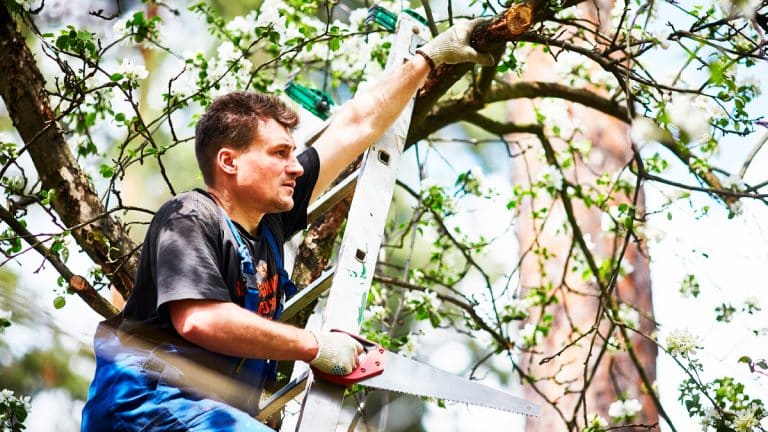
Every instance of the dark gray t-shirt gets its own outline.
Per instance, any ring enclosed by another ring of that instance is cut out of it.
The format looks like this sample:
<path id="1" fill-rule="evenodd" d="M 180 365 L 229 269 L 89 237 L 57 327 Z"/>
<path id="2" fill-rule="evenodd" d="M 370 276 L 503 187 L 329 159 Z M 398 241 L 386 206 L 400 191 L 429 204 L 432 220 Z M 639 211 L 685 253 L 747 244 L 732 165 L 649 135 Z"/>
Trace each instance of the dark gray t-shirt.
<path id="1" fill-rule="evenodd" d="M 124 309 L 124 320 L 119 328 L 130 333 L 150 333 L 167 341 L 176 341 L 180 338 L 171 322 L 167 307 L 169 302 L 188 299 L 203 299 L 235 302 L 242 305 L 245 290 L 241 279 L 240 260 L 235 239 L 214 199 L 203 190 L 192 190 L 178 195 L 164 204 L 153 218 L 143 244 L 134 290 Z M 279 300 L 277 296 L 278 272 L 276 259 L 262 233 L 265 228 L 269 229 L 280 248 L 292 234 L 306 227 L 307 208 L 319 172 L 319 160 L 315 149 L 309 148 L 297 157 L 304 168 L 304 174 L 298 178 L 294 193 L 294 207 L 288 212 L 264 215 L 254 237 L 238 225 L 239 232 L 254 258 L 262 301 L 260 315 L 271 318 Z"/>

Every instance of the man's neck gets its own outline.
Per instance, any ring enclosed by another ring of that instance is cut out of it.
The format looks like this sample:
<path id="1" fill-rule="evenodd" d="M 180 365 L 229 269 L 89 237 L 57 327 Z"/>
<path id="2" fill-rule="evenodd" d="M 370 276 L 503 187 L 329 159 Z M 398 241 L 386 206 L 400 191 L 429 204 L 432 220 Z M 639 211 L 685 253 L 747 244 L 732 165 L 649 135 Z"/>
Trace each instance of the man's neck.
<path id="1" fill-rule="evenodd" d="M 213 197 L 216 202 L 232 220 L 236 222 L 244 228 L 251 234 L 255 234 L 257 228 L 263 216 L 263 213 L 258 213 L 251 210 L 239 203 L 235 196 L 227 190 L 208 186 L 206 191 Z"/>

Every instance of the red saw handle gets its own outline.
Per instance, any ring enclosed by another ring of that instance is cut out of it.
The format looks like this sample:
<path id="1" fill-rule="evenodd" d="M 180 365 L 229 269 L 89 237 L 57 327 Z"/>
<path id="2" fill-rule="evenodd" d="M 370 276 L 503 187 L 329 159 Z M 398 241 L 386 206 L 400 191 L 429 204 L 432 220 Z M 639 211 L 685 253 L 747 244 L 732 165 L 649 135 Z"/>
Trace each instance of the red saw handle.
<path id="1" fill-rule="evenodd" d="M 346 375 L 334 375 L 325 373 L 312 368 L 314 376 L 328 382 L 347 387 L 369 378 L 383 373 L 385 365 L 386 351 L 381 345 L 354 334 L 338 329 L 334 329 L 330 331 L 344 333 L 355 339 L 363 345 L 365 351 L 365 355 L 363 359 L 351 373 Z"/>

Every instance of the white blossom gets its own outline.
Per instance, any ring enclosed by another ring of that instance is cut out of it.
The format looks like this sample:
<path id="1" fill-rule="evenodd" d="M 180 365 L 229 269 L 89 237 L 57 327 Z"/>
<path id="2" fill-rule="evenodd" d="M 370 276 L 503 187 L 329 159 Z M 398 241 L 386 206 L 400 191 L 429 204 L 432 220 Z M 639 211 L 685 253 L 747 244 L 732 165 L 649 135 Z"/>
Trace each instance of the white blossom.
<path id="1" fill-rule="evenodd" d="M 747 297 L 744 301 L 744 307 L 746 310 L 750 310 L 757 311 L 761 310 L 760 299 L 754 296 L 749 296 L 751 297 Z M 1 320 L 2 316 L 0 316 Z"/>
<path id="2" fill-rule="evenodd" d="M 746 187 L 744 182 L 742 178 L 738 175 L 732 174 L 722 179 L 721 183 L 724 188 L 736 191 L 743 191 Z"/>
<path id="3" fill-rule="evenodd" d="M 577 131 L 581 131 L 581 124 L 571 114 L 567 103 L 560 99 L 549 98 L 543 100 L 539 106 L 539 110 L 544 117 L 544 125 L 547 131 L 555 136 L 564 137 L 570 137 Z"/>
<path id="4" fill-rule="evenodd" d="M 536 323 L 526 323 L 524 327 L 519 331 L 519 336 L 523 346 L 526 348 L 529 348 L 537 344 L 544 335 L 542 331 L 538 329 Z"/>
<path id="5" fill-rule="evenodd" d="M 257 27 L 256 14 L 253 10 L 252 12 L 245 16 L 236 16 L 226 24 L 224 28 L 234 36 L 250 40 L 254 34 L 254 29 Z"/>
<path id="6" fill-rule="evenodd" d="M 124 76 L 126 80 L 132 81 L 136 81 L 145 79 L 148 75 L 148 72 L 144 66 L 140 64 L 136 64 L 130 59 L 124 58 L 122 62 L 118 68 L 118 72 Z"/>
<path id="7" fill-rule="evenodd" d="M 405 303 L 410 305 L 413 307 L 417 307 L 424 305 L 426 308 L 434 311 L 437 310 L 441 302 L 441 300 L 437 297 L 437 293 L 429 290 L 423 291 L 408 291 L 405 295 Z"/>
<path id="8" fill-rule="evenodd" d="M 736 412 L 736 416 L 733 421 L 732 425 L 735 431 L 740 432 L 752 432 L 759 424 L 761 417 L 757 413 L 757 408 L 753 407 L 753 408 Z"/>
<path id="9" fill-rule="evenodd" d="M 699 337 L 691 333 L 686 329 L 675 329 L 670 332 L 666 338 L 666 350 L 672 355 L 687 356 L 694 355 L 699 347 L 700 341 Z"/>
<path id="10" fill-rule="evenodd" d="M 175 95 L 179 97 L 184 98 L 192 95 L 199 90 L 197 86 L 196 78 L 196 73 L 191 73 L 188 71 L 183 74 L 177 79 L 173 81 L 172 88 Z"/>
<path id="11" fill-rule="evenodd" d="M 365 29 L 365 21 L 368 15 L 368 8 L 358 8 L 351 11 L 349 15 L 349 26 L 351 30 L 355 31 L 359 31 Z"/>
<path id="12" fill-rule="evenodd" d="M 741 86 L 748 87 L 752 88 L 756 96 L 760 95 L 762 92 L 761 85 L 761 81 L 753 72 L 743 69 L 739 69 L 736 74 L 736 84 L 741 87 Z"/>
<path id="13" fill-rule="evenodd" d="M 374 319 L 379 320 L 379 321 L 384 320 L 387 316 L 387 312 L 386 308 L 380 305 L 373 305 L 364 311 L 364 321 L 370 321 Z"/>
<path id="14" fill-rule="evenodd" d="M 552 187 L 558 190 L 562 189 L 564 179 L 562 173 L 556 168 L 550 165 L 548 165 L 539 172 L 537 177 L 537 181 L 541 183 L 546 187 Z"/>
<path id="15" fill-rule="evenodd" d="M 660 140 L 663 136 L 663 132 L 652 119 L 645 117 L 636 117 L 633 121 L 630 130 L 630 137 L 632 141 L 641 146 L 648 143 Z"/>
<path id="16" fill-rule="evenodd" d="M 617 315 L 617 319 L 628 327 L 635 329 L 639 329 L 639 325 L 640 315 L 638 311 L 634 308 L 633 308 L 623 303 L 619 305 Z"/>
<path id="17" fill-rule="evenodd" d="M 631 262 L 627 259 L 626 258 L 621 261 L 620 265 L 621 275 L 628 275 L 634 272 L 635 268 Z"/>
<path id="18" fill-rule="evenodd" d="M 235 60 L 242 56 L 242 54 L 235 46 L 232 42 L 226 41 L 220 45 L 217 49 L 217 56 L 220 64 L 227 68 L 227 63 Z"/>
<path id="19" fill-rule="evenodd" d="M 591 233 L 585 233 L 583 236 L 583 240 L 587 249 L 590 251 L 594 251 L 595 247 L 595 244 L 592 239 Z"/>
<path id="20" fill-rule="evenodd" d="M 682 280 L 679 291 L 682 296 L 686 298 L 693 297 L 697 297 L 700 293 L 700 285 L 694 276 L 689 274 Z"/>
<path id="21" fill-rule="evenodd" d="M 516 317 L 516 319 L 526 319 L 529 315 L 528 309 L 534 305 L 534 300 L 530 298 L 526 297 L 521 299 L 513 299 L 505 308 L 506 312 L 511 316 Z"/>
<path id="22" fill-rule="evenodd" d="M 668 26 L 663 26 L 659 28 L 650 32 L 650 36 L 654 39 L 658 41 L 660 47 L 665 50 L 669 48 L 669 38 L 672 33 Z"/>
<path id="23" fill-rule="evenodd" d="M 723 12 L 730 17 L 740 15 L 750 19 L 754 17 L 756 10 L 760 8 L 763 0 L 719 0 L 718 2 Z"/>
<path id="24" fill-rule="evenodd" d="M 589 418 L 586 427 L 590 427 L 594 429 L 602 429 L 608 426 L 608 421 L 597 413 L 593 413 Z"/>
<path id="25" fill-rule="evenodd" d="M 12 316 L 12 311 L 11 311 L 0 309 L 0 320 L 5 320 L 10 321 L 10 320 Z"/>
<path id="26" fill-rule="evenodd" d="M 695 106 L 693 98 L 687 95 L 675 95 L 667 106 L 666 109 L 670 121 L 682 131 L 684 131 L 692 140 L 696 140 L 710 132 L 709 116 L 705 112 Z"/>
<path id="27" fill-rule="evenodd" d="M 614 401 L 609 407 L 608 413 L 610 417 L 617 419 L 621 419 L 630 418 L 634 417 L 637 413 L 641 411 L 642 407 L 641 403 L 636 399 L 630 399 L 625 401 L 619 400 Z"/>
<path id="28" fill-rule="evenodd" d="M 132 30 L 128 26 L 128 21 L 133 19 L 131 17 L 122 19 L 118 19 L 114 24 L 112 28 L 115 34 L 117 39 L 123 38 L 132 34 Z"/>
<path id="29" fill-rule="evenodd" d="M 735 200 L 737 201 L 730 202 L 727 204 L 729 209 L 735 216 L 739 216 L 743 214 L 743 206 L 741 201 L 739 200 Z"/>
<path id="30" fill-rule="evenodd" d="M 407 337 L 406 343 L 401 346 L 399 353 L 407 357 L 413 357 L 416 355 L 417 345 L 417 335 L 413 334 L 414 333 L 409 333 Z"/>
<path id="31" fill-rule="evenodd" d="M 715 427 L 716 424 L 720 417 L 718 412 L 713 407 L 704 409 L 700 419 L 700 424 L 705 432 L 711 427 Z"/>

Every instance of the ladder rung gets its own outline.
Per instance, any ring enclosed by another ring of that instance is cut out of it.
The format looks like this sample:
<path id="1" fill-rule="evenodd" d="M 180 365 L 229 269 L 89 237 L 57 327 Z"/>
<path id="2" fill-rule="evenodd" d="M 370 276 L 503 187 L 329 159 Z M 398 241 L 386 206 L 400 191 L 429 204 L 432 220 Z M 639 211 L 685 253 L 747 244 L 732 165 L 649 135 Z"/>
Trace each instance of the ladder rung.
<path id="1" fill-rule="evenodd" d="M 303 309 L 309 304 L 317 298 L 330 287 L 335 270 L 335 268 L 325 271 L 307 287 L 302 290 L 287 302 L 280 317 L 280 321 L 286 321 L 293 317 L 297 312 Z"/>
<path id="2" fill-rule="evenodd" d="M 263 421 L 282 408 L 290 401 L 296 397 L 305 389 L 309 372 L 308 370 L 289 382 L 265 401 L 259 405 L 259 411 L 256 418 Z"/>
<path id="3" fill-rule="evenodd" d="M 312 222 L 318 217 L 330 209 L 343 199 L 350 195 L 354 191 L 360 171 L 360 168 L 352 173 L 319 198 L 316 202 L 311 205 L 308 210 L 308 222 Z"/>

